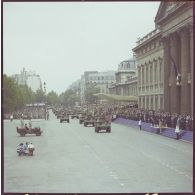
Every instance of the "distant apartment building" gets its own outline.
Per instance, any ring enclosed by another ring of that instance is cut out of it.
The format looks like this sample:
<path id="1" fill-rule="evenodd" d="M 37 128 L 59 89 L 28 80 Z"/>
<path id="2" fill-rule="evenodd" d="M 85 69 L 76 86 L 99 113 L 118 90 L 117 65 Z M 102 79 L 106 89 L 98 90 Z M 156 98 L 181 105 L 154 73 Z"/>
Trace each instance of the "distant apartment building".
<path id="1" fill-rule="evenodd" d="M 40 76 L 35 73 L 35 71 L 26 71 L 25 68 L 23 68 L 20 74 L 16 74 L 12 76 L 19 86 L 20 85 L 26 85 L 32 89 L 32 91 L 36 92 L 38 89 L 42 89 L 42 84 Z"/>
<path id="2" fill-rule="evenodd" d="M 94 86 L 98 87 L 100 89 L 100 93 L 108 93 L 109 91 L 108 89 L 115 80 L 115 71 L 106 71 L 102 72 L 94 71 L 86 71 L 81 77 L 80 92 L 81 104 L 84 104 L 85 102 L 85 92 L 87 88 L 90 84 L 94 84 Z"/>
<path id="3" fill-rule="evenodd" d="M 97 85 L 95 86 L 100 88 L 100 93 L 109 93 L 108 87 L 115 81 L 115 71 L 107 71 L 105 72 L 99 72 L 95 74 L 91 75 L 89 75 L 87 82 L 90 83 Z"/>

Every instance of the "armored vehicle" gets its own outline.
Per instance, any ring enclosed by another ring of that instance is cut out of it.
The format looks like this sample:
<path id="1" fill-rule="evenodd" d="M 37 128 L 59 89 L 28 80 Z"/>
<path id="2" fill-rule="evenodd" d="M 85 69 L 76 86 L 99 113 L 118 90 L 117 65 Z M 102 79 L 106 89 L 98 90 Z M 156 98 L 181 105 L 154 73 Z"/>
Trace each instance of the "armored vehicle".
<path id="1" fill-rule="evenodd" d="M 85 117 L 84 122 L 84 126 L 87 126 L 91 124 L 93 127 L 96 121 L 94 118 L 95 117 L 90 116 L 86 116 L 88 117 Z"/>
<path id="2" fill-rule="evenodd" d="M 83 113 L 80 117 L 79 115 L 79 123 L 82 124 L 84 122 L 85 116 Z"/>
<path id="3" fill-rule="evenodd" d="M 17 131 L 17 134 L 18 132 L 21 136 L 25 136 L 27 134 L 35 134 L 36 136 L 40 136 L 42 132 L 40 128 L 41 127 L 35 127 L 30 129 L 28 128 L 22 128 L 16 127 Z"/>
<path id="4" fill-rule="evenodd" d="M 75 113 L 71 115 L 71 119 L 76 118 L 78 119 L 80 117 Z"/>
<path id="5" fill-rule="evenodd" d="M 95 122 L 95 132 L 99 133 L 99 131 L 103 130 L 107 130 L 105 131 L 109 133 L 111 132 L 111 123 L 108 122 L 104 120 L 99 120 Z"/>
<path id="6" fill-rule="evenodd" d="M 61 124 L 64 120 L 65 121 L 69 123 L 69 116 L 67 115 L 63 116 L 60 118 L 60 122 Z"/>

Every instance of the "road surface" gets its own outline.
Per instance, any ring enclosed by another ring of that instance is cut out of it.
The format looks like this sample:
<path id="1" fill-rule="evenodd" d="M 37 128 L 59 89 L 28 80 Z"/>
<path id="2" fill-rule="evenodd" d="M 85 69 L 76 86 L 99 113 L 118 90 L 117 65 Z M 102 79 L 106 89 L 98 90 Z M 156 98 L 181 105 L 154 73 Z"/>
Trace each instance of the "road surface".
<path id="1" fill-rule="evenodd" d="M 60 123 L 52 113 L 48 121 L 42 120 L 33 120 L 32 126 L 40 126 L 43 131 L 42 136 L 28 135 L 21 137 L 16 131 L 16 126 L 20 124 L 19 120 L 9 121 L 4 120 L 4 192 L 45 193 L 106 193 L 133 193 L 138 192 L 142 193 L 149 192 L 192 192 L 193 145 L 184 141 L 170 139 L 162 136 L 142 131 L 134 127 L 130 128 L 119 124 L 112 123 L 112 129 L 111 133 L 95 133 L 94 127 L 85 127 L 79 123 L 79 119 L 70 119 L 70 123 Z M 32 142 L 35 147 L 35 152 L 33 157 L 28 156 L 18 157 L 16 151 L 16 146 L 22 142 Z"/>

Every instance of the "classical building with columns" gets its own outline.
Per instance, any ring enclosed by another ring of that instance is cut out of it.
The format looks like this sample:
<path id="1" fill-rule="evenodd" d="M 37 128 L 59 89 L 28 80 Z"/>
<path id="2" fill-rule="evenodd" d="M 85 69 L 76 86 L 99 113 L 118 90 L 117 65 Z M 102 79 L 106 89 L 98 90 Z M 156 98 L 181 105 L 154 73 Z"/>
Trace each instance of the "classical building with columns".
<path id="1" fill-rule="evenodd" d="M 164 79 L 163 70 L 164 65 L 163 58 L 163 46 L 161 40 L 161 32 L 157 29 L 149 33 L 141 39 L 137 40 L 137 45 L 133 50 L 136 56 L 137 61 L 138 75 L 138 91 L 139 97 L 138 104 L 139 108 L 144 108 L 157 110 L 158 109 L 164 109 L 164 99 L 163 95 L 164 83 L 163 77 Z"/>
<path id="2" fill-rule="evenodd" d="M 161 3 L 155 19 L 156 26 L 161 30 L 162 39 L 164 47 L 164 109 L 173 113 L 177 113 L 186 114 L 190 113 L 193 114 L 193 71 L 194 67 L 193 56 L 193 18 L 193 2 L 188 1 L 184 2 L 176 1 L 174 2 L 163 2 Z M 181 74 L 181 82 L 178 84 L 175 74 L 171 73 L 173 72 L 172 60 L 175 64 L 177 69 L 177 74 Z"/>
<path id="3" fill-rule="evenodd" d="M 163 1 L 160 5 L 155 19 L 156 29 L 137 42 L 138 45 L 133 49 L 137 57 L 138 71 L 139 106 L 139 107 L 146 108 L 156 109 L 160 108 L 164 110 L 172 113 L 189 114 L 193 115 L 193 74 L 194 70 L 193 53 L 193 2 L 187 1 L 183 2 L 181 1 L 167 2 Z M 152 46 L 154 50 L 152 52 Z"/>

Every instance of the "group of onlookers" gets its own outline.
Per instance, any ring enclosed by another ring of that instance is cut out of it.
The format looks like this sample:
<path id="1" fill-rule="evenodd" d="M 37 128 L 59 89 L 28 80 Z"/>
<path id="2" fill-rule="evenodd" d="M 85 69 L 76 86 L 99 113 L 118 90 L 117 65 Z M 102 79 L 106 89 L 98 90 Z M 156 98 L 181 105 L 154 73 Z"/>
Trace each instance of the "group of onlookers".
<path id="1" fill-rule="evenodd" d="M 4 115 L 4 119 L 12 119 L 10 118 L 17 119 L 21 119 L 19 118 L 27 119 L 31 118 L 32 119 L 44 119 L 45 117 L 45 108 L 43 107 L 27 107 L 22 110 L 14 111 L 13 113 L 5 114 Z"/>
<path id="2" fill-rule="evenodd" d="M 152 126 L 162 124 L 162 126 L 168 126 L 166 127 L 176 128 L 177 124 L 179 124 L 179 128 L 183 130 L 188 130 L 192 131 L 193 129 L 192 124 L 193 126 L 193 118 L 188 114 L 178 115 L 180 114 L 175 113 L 171 113 L 160 110 L 152 110 L 136 108 L 134 105 L 118 105 L 116 104 L 108 105 L 104 104 L 106 105 L 99 105 L 95 108 L 95 112 L 108 113 L 110 113 L 116 117 L 114 118 L 120 117 L 124 118 L 138 121 L 141 120 L 142 122 L 151 123 Z"/>

